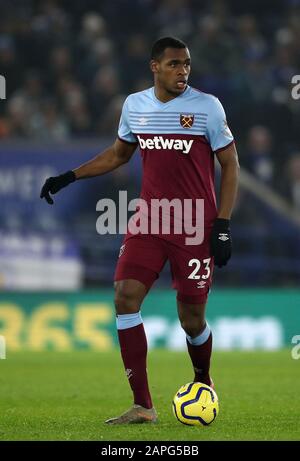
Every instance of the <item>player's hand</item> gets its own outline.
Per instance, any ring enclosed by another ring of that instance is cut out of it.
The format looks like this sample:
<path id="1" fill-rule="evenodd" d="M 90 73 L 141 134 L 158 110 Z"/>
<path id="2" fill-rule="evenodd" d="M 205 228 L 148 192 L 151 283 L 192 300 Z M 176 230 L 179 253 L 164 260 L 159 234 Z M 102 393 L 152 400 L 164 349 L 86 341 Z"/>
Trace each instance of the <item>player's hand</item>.
<path id="1" fill-rule="evenodd" d="M 211 254 L 214 258 L 214 262 L 216 266 L 221 267 L 226 265 L 231 256 L 232 242 L 231 238 L 229 225 L 230 221 L 226 219 L 217 218 L 214 223 L 211 235 L 210 246 L 211 250 Z"/>
<path id="2" fill-rule="evenodd" d="M 54 202 L 50 194 L 54 194 L 56 193 L 64 187 L 65 187 L 76 180 L 76 178 L 75 173 L 71 170 L 61 175 L 54 177 L 49 177 L 45 182 L 41 190 L 40 197 L 41 198 L 45 198 L 48 203 L 52 205 Z"/>

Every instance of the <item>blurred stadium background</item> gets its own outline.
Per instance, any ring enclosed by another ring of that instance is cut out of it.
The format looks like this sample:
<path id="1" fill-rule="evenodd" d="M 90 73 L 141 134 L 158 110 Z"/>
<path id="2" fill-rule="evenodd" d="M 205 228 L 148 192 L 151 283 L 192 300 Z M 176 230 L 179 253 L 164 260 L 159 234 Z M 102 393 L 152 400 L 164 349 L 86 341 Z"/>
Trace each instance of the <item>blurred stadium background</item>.
<path id="1" fill-rule="evenodd" d="M 150 44 L 160 36 L 172 34 L 187 42 L 191 52 L 192 63 L 191 85 L 217 96 L 225 107 L 229 124 L 235 137 L 241 164 L 241 185 L 232 223 L 234 254 L 228 267 L 215 271 L 213 290 L 209 301 L 208 316 L 215 334 L 215 348 L 278 349 L 291 346 L 292 337 L 300 333 L 300 101 L 291 97 L 291 78 L 300 73 L 300 0 L 245 1 L 221 0 L 104 0 L 66 1 L 2 0 L 1 5 L 0 32 L 0 74 L 6 78 L 6 99 L 0 102 L 0 334 L 6 338 L 7 351 L 27 348 L 38 350 L 71 350 L 78 347 L 105 351 L 116 345 L 112 284 L 114 269 L 123 235 L 100 235 L 96 234 L 96 202 L 103 197 L 118 200 L 118 190 L 128 190 L 128 200 L 138 196 L 141 178 L 141 167 L 138 152 L 127 166 L 106 176 L 76 183 L 56 196 L 53 208 L 39 199 L 40 188 L 45 178 L 75 167 L 93 156 L 114 140 L 122 104 L 127 94 L 152 86 L 152 76 L 148 68 Z M 184 350 L 184 338 L 176 319 L 175 294 L 170 288 L 170 276 L 167 266 L 145 303 L 144 317 L 150 345 Z"/>

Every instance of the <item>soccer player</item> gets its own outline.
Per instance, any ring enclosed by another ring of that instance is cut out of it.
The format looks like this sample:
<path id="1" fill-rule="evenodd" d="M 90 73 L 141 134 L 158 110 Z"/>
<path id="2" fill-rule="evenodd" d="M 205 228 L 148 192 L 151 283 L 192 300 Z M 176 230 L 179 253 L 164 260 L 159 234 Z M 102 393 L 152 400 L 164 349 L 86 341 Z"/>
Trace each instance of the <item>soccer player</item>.
<path id="1" fill-rule="evenodd" d="M 154 77 L 154 87 L 129 95 L 124 103 L 119 125 L 118 136 L 113 145 L 86 163 L 57 177 L 48 178 L 41 191 L 41 197 L 53 204 L 52 194 L 76 180 L 105 174 L 128 162 L 139 144 L 143 162 L 143 177 L 141 197 L 149 206 L 154 199 L 181 200 L 192 199 L 193 205 L 190 216 L 191 222 L 195 223 L 197 199 L 204 199 L 204 237 L 202 243 L 197 245 L 186 243 L 186 233 L 176 234 L 133 233 L 128 230 L 121 249 L 115 273 L 115 302 L 118 334 L 124 367 L 133 393 L 134 405 L 120 416 L 106 420 L 108 424 L 156 422 L 157 416 L 149 390 L 146 365 L 147 353 L 147 342 L 140 310 L 144 298 L 161 271 L 166 261 L 170 262 L 173 286 L 177 291 L 177 304 L 178 316 L 186 336 L 187 347 L 195 373 L 194 380 L 213 386 L 209 373 L 212 344 L 212 333 L 205 319 L 205 311 L 214 265 L 221 267 L 227 263 L 231 255 L 230 219 L 236 197 L 239 165 L 233 137 L 227 125 L 223 107 L 216 97 L 193 88 L 187 84 L 191 68 L 191 58 L 187 45 L 174 37 L 164 37 L 155 42 L 152 48 L 150 67 Z M 218 207 L 214 185 L 214 163 L 215 155 L 221 166 L 221 182 Z M 170 210 L 171 229 L 177 218 Z"/>

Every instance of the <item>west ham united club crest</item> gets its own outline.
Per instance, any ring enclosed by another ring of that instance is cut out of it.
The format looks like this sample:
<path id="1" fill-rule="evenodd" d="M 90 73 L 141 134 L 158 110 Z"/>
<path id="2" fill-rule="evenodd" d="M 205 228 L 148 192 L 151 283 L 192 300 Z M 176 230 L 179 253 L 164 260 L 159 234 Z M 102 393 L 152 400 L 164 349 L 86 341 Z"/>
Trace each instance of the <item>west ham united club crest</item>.
<path id="1" fill-rule="evenodd" d="M 194 122 L 194 115 L 188 114 L 180 114 L 180 123 L 182 127 L 187 129 L 192 127 L 192 126 Z"/>

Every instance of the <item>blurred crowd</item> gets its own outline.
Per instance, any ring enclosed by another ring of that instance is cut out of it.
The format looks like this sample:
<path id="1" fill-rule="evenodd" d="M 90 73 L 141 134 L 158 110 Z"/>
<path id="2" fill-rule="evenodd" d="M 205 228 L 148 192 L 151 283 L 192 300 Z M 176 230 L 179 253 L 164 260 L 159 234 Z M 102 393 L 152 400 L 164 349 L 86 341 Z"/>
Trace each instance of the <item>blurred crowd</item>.
<path id="1" fill-rule="evenodd" d="M 219 97 L 226 109 L 228 120 L 238 144 L 241 164 L 263 181 L 288 197 L 300 210 L 300 101 L 291 97 L 291 78 L 300 73 L 300 0 L 245 1 L 223 0 L 92 0 L 79 1 L 56 0 L 7 0 L 1 2 L 0 35 L 0 74 L 6 78 L 6 100 L 0 102 L 0 139 L 20 138 L 45 142 L 100 136 L 110 137 L 115 135 L 121 108 L 126 94 L 152 86 L 152 76 L 149 69 L 149 54 L 153 41 L 163 35 L 174 35 L 188 43 L 192 58 L 191 85 Z"/>

